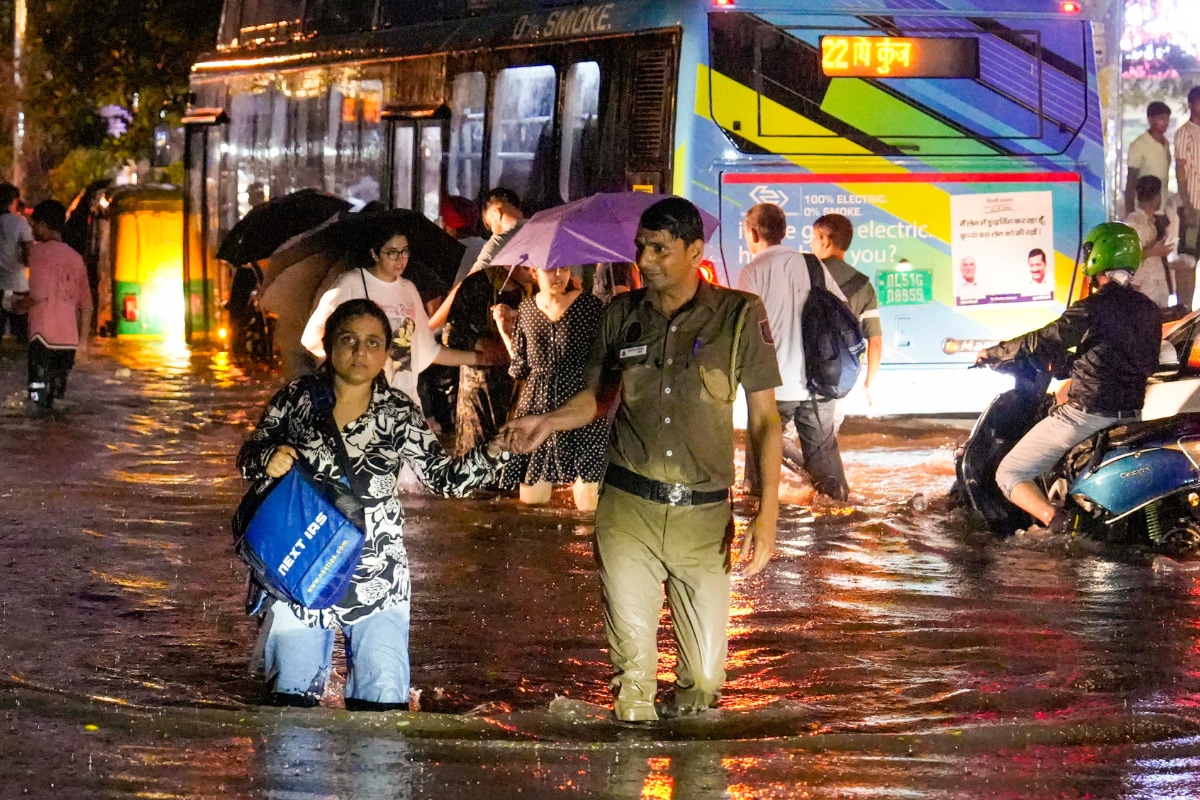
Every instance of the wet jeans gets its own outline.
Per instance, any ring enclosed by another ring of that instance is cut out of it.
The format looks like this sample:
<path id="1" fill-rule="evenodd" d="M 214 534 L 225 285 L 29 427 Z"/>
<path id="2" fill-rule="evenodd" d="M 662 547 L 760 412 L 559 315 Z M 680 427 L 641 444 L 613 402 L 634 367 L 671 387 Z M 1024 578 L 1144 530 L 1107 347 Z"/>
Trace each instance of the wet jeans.
<path id="1" fill-rule="evenodd" d="M 382 611 L 343 629 L 348 670 L 345 697 L 379 703 L 407 703 L 409 699 L 410 671 L 408 644 L 411 606 L 406 602 Z M 275 601 L 268 610 L 259 633 L 269 691 L 320 698 L 331 670 L 335 631 L 318 627 L 308 627 L 293 614 L 286 603 Z"/>
<path id="2" fill-rule="evenodd" d="M 702 710 L 716 705 L 725 676 L 730 595 L 730 541 L 732 537 L 732 517 L 728 501 L 698 506 L 672 506 L 648 501 L 606 485 L 602 491 L 596 515 L 596 551 L 600 566 L 605 609 L 605 630 L 609 644 L 616 717 L 627 722 L 658 719 L 654 704 L 658 661 L 657 637 L 665 583 L 678 653 L 672 711 L 683 713 Z"/>
<path id="3" fill-rule="evenodd" d="M 803 459 L 803 466 L 817 491 L 836 500 L 846 500 L 849 493 L 837 439 L 837 400 L 814 401 L 810 399 L 802 401 L 777 401 L 777 408 L 785 429 L 789 420 L 794 423 Z M 745 486 L 748 493 L 758 495 L 760 490 L 756 457 L 748 440 L 745 464 Z"/>
<path id="4" fill-rule="evenodd" d="M 1013 489 L 1018 483 L 1035 480 L 1053 467 L 1072 447 L 1102 430 L 1131 419 L 1119 420 L 1115 417 L 1087 413 L 1070 405 L 1064 404 L 1056 407 L 1019 440 L 999 464 L 996 471 L 996 480 L 1005 497 L 1009 497 Z"/>

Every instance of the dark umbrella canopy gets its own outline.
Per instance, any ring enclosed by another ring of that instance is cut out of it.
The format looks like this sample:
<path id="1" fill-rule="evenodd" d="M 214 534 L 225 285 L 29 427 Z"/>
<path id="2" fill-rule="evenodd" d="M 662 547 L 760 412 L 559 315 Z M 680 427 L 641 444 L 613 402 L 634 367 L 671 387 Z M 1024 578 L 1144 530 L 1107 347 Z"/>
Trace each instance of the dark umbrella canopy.
<path id="1" fill-rule="evenodd" d="M 349 267 L 370 265 L 369 245 L 383 231 L 404 235 L 408 238 L 412 262 L 420 262 L 449 284 L 453 282 L 465 250 L 463 245 L 419 212 L 404 209 L 359 213 L 344 213 L 320 226 L 287 242 L 272 254 L 263 281 L 264 289 L 284 271 L 299 263 L 324 263 L 327 268 L 337 262 Z"/>
<path id="2" fill-rule="evenodd" d="M 218 249 L 217 258 L 235 265 L 240 265 L 267 258 L 287 240 L 312 229 L 335 215 L 350 208 L 350 203 L 336 196 L 310 189 L 304 189 L 257 205 L 228 232 Z"/>

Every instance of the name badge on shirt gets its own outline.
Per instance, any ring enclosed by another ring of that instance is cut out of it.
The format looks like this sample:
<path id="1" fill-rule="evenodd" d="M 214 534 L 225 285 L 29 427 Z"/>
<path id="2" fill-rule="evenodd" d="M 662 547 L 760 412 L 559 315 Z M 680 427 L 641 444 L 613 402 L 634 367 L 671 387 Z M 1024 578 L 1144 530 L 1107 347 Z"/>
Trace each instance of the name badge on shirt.
<path id="1" fill-rule="evenodd" d="M 619 358 L 624 359 L 647 355 L 647 345 L 640 345 L 631 347 L 623 348 L 619 351 Z"/>

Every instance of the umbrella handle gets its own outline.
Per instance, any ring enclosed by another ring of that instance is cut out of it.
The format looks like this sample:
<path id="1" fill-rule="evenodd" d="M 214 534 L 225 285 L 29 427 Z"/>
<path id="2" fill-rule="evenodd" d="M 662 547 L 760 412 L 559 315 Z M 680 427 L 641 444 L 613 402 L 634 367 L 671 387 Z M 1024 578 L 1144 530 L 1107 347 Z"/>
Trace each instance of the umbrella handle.
<path id="1" fill-rule="evenodd" d="M 517 267 L 525 264 L 528 254 L 524 254 L 517 263 L 513 264 L 507 274 L 505 280 L 501 285 L 498 291 L 502 292 Z"/>

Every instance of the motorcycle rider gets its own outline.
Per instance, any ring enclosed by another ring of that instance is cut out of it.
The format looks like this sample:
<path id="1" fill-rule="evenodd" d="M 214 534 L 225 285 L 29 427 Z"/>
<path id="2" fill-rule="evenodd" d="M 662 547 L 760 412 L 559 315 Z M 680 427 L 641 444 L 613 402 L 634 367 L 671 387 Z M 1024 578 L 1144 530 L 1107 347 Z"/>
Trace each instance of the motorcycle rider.
<path id="1" fill-rule="evenodd" d="M 1082 247 L 1083 273 L 1091 279 L 1092 293 L 1069 306 L 1060 318 L 1042 328 L 984 350 L 977 355 L 976 366 L 990 365 L 1035 355 L 1056 370 L 1069 364 L 1070 383 L 1066 402 L 1055 407 L 1015 445 L 996 469 L 996 481 L 1007 498 L 1053 532 L 1062 531 L 1070 517 L 1050 502 L 1035 480 L 1054 466 L 1073 446 L 1106 428 L 1140 418 L 1147 380 L 1157 367 L 1162 325 L 1156 304 L 1130 286 L 1130 276 L 1141 264 L 1141 248 L 1137 231 L 1124 223 L 1106 222 L 1091 230 Z"/>

